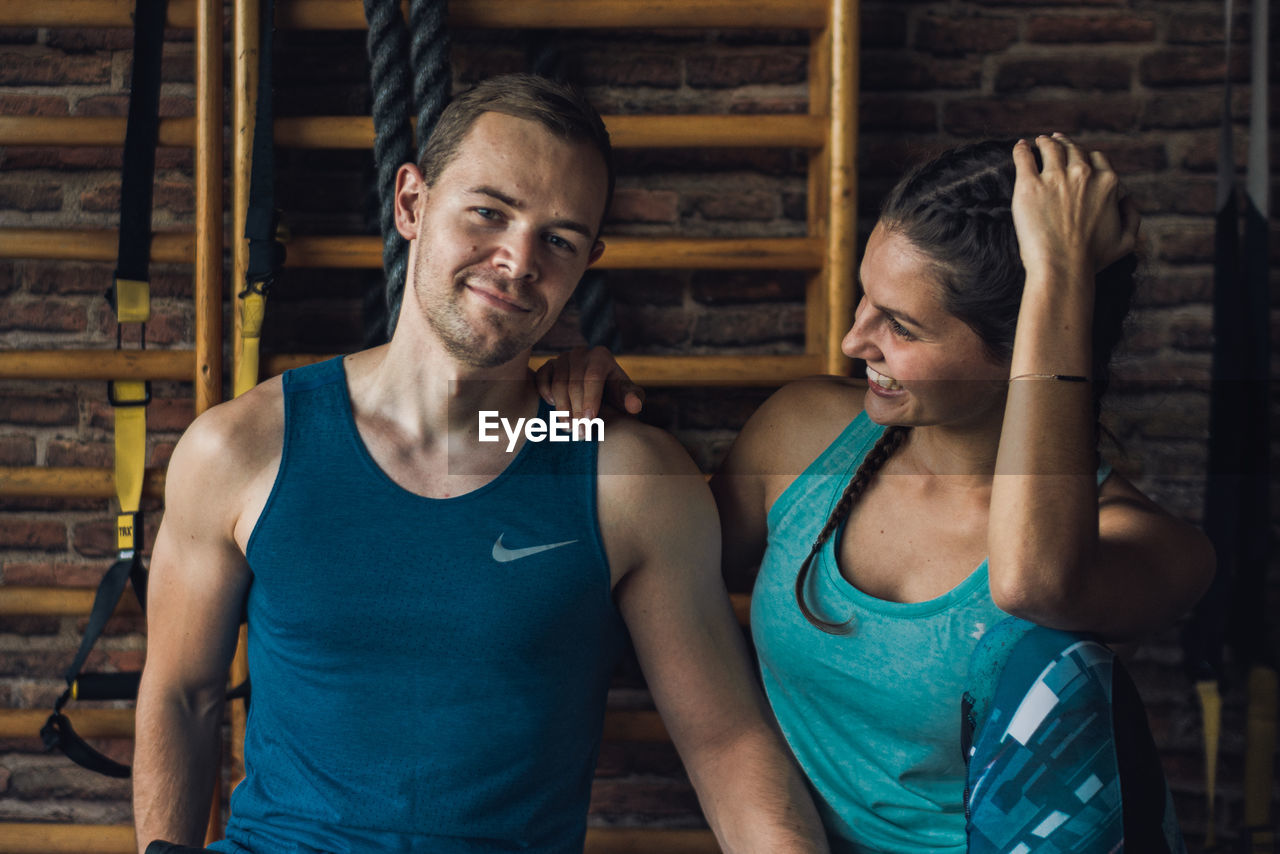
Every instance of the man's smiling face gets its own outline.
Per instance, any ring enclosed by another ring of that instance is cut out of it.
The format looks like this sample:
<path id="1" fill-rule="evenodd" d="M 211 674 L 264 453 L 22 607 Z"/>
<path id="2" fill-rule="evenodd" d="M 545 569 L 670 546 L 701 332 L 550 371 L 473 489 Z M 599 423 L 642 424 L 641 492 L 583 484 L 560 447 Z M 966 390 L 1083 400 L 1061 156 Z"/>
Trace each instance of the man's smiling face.
<path id="1" fill-rule="evenodd" d="M 416 206 L 415 261 L 410 279 L 422 313 L 448 352 L 462 363 L 474 367 L 493 367 L 507 362 L 533 346 L 554 323 L 588 265 L 598 258 L 604 246 L 596 237 L 604 211 L 607 177 L 605 161 L 589 144 L 564 141 L 536 122 L 488 111 L 477 118 L 453 159 L 430 188 L 420 184 Z"/>

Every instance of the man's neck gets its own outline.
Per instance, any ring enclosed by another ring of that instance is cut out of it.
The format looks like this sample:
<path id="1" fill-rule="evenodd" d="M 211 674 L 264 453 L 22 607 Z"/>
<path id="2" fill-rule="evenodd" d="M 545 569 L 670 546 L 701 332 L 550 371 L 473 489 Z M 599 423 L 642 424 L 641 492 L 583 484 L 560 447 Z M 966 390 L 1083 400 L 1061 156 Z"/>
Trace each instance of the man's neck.
<path id="1" fill-rule="evenodd" d="M 345 365 L 348 388 L 358 434 L 378 467 L 401 487 L 424 497 L 447 498 L 470 492 L 487 484 L 506 469 L 524 442 L 508 444 L 491 440 L 480 443 L 480 412 L 493 409 L 511 421 L 535 416 L 539 407 L 538 396 L 527 367 L 527 354 L 494 369 L 477 369 L 459 365 L 447 354 L 420 347 L 403 349 L 394 342 L 347 357 Z"/>
<path id="2" fill-rule="evenodd" d="M 471 436 L 476 433 L 479 411 L 494 410 L 519 416 L 533 414 L 537 408 L 537 394 L 527 367 L 528 352 L 494 368 L 479 368 L 463 364 L 434 341 L 408 342 L 400 335 L 386 345 L 351 356 L 347 364 L 348 383 L 356 413 L 392 423 L 406 440 L 428 444 Z"/>

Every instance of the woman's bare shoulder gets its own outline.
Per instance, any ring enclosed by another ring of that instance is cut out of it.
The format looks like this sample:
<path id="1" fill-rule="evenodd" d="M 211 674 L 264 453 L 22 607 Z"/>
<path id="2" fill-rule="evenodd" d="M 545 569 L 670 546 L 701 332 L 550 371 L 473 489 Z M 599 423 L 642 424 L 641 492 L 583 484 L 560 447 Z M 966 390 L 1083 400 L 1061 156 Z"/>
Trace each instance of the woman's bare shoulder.
<path id="1" fill-rule="evenodd" d="M 765 401 L 744 427 L 735 446 L 736 458 L 733 462 L 739 473 L 797 473 L 806 467 L 862 412 L 866 382 L 843 377 L 817 376 L 794 381 L 782 387 Z"/>

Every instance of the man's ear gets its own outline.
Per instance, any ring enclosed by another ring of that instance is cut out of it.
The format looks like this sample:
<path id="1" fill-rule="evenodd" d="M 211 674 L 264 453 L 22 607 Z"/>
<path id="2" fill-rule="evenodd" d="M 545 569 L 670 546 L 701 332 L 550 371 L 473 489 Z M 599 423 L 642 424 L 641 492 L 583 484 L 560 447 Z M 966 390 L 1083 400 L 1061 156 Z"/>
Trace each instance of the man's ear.
<path id="1" fill-rule="evenodd" d="M 411 240 L 417 237 L 418 220 L 421 215 L 421 207 L 429 191 L 417 166 L 412 163 L 404 163 L 399 168 L 396 175 L 394 194 L 394 205 L 395 225 L 399 234 L 407 240 Z"/>
<path id="2" fill-rule="evenodd" d="M 596 239 L 590 251 L 588 259 L 588 266 L 590 266 L 598 261 L 605 251 L 606 246 L 603 240 Z"/>

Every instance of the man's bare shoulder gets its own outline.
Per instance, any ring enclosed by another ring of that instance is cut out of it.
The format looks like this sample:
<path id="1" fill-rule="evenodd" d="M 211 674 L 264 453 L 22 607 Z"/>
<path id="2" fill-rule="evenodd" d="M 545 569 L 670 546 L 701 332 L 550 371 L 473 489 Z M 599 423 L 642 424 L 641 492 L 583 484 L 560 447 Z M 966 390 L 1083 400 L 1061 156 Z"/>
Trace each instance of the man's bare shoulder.
<path id="1" fill-rule="evenodd" d="M 688 453 L 670 433 L 627 416 L 606 417 L 598 460 L 598 474 L 603 475 L 695 475 L 699 473 Z"/>
<path id="2" fill-rule="evenodd" d="M 265 381 L 239 397 L 214 406 L 199 416 L 184 433 L 175 452 L 176 457 L 181 450 L 196 460 L 221 460 L 227 463 L 250 466 L 257 460 L 278 455 L 283 439 L 284 410 L 281 378 L 277 377 Z"/>
<path id="3" fill-rule="evenodd" d="M 667 432 L 629 418 L 608 419 L 599 452 L 597 484 L 599 520 L 615 586 L 638 568 L 685 577 L 690 567 L 719 569 L 719 527 L 714 502 L 705 478 L 681 444 Z"/>
<path id="4" fill-rule="evenodd" d="M 277 377 L 266 381 L 237 398 L 212 407 L 196 419 L 181 437 L 170 461 L 166 483 L 166 501 L 203 496 L 209 500 L 231 497 L 269 473 L 273 476 L 279 461 L 283 444 L 284 409 L 281 378 Z"/>

